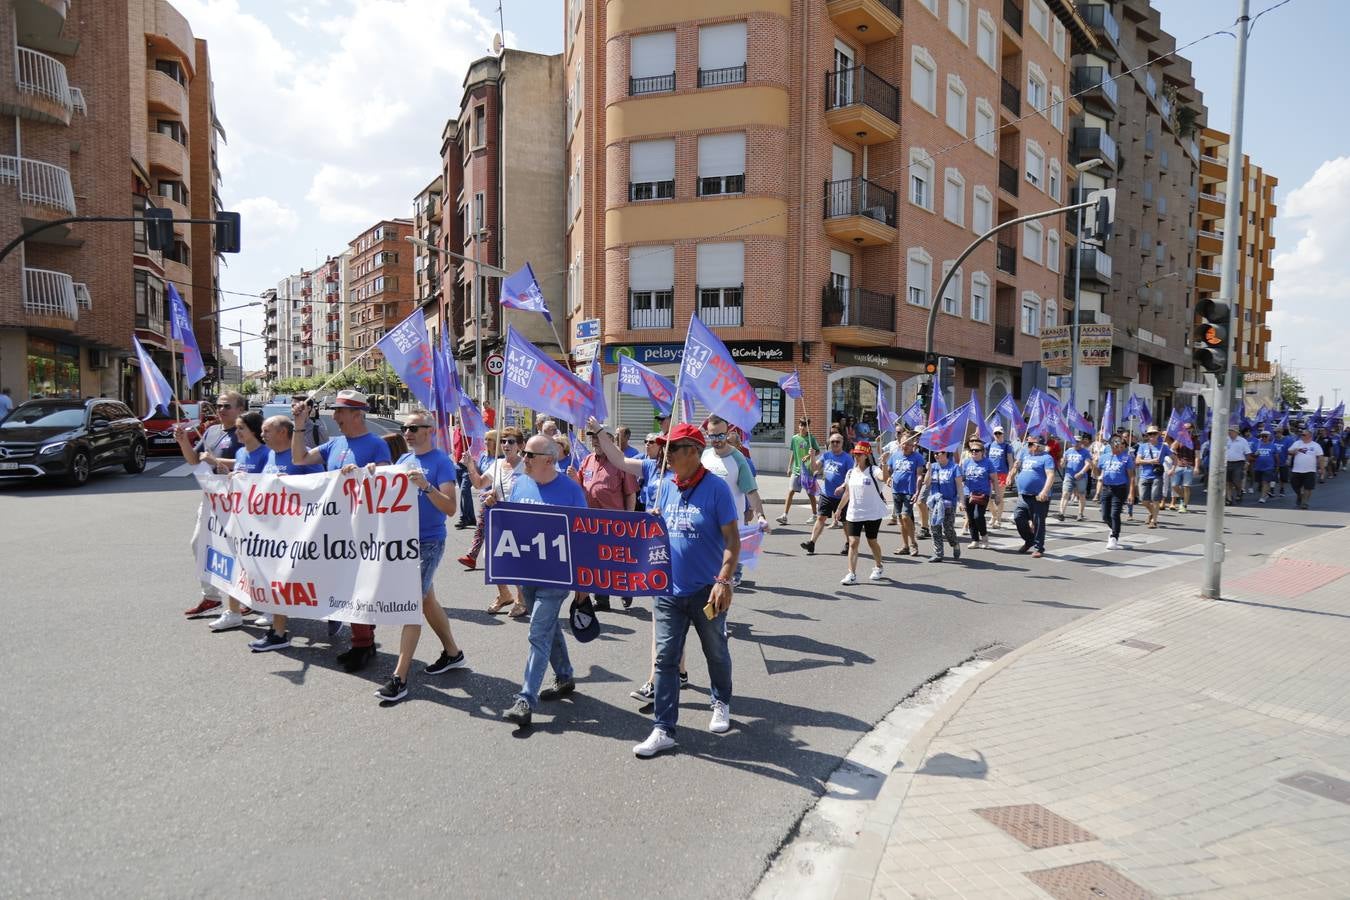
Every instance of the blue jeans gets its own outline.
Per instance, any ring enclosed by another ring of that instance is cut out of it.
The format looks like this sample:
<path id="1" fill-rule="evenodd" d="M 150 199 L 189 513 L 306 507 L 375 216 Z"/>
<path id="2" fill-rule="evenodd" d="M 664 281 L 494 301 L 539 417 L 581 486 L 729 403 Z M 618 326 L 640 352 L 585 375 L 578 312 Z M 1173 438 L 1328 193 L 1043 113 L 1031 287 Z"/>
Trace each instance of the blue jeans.
<path id="1" fill-rule="evenodd" d="M 520 586 L 526 607 L 531 611 L 529 639 L 530 649 L 525 668 L 523 685 L 516 697 L 524 699 L 532 709 L 538 705 L 539 693 L 545 673 L 550 664 L 558 678 L 569 679 L 574 676 L 563 635 L 559 611 L 571 592 L 566 590 L 528 586 Z"/>
<path id="2" fill-rule="evenodd" d="M 1049 501 L 1038 500 L 1036 494 L 1020 494 L 1018 503 L 1013 516 L 1016 528 L 1025 543 L 1030 544 L 1032 548 L 1043 553 L 1044 548 L 1046 521 L 1050 505 Z"/>
<path id="3" fill-rule="evenodd" d="M 442 540 L 423 540 L 419 541 L 420 559 L 420 569 L 422 592 L 424 598 L 433 586 L 434 575 L 442 558 L 446 542 Z"/>
<path id="4" fill-rule="evenodd" d="M 474 489 L 469 477 L 467 466 L 460 466 L 458 482 L 459 496 L 459 523 L 469 526 L 475 526 L 477 521 L 474 504 Z"/>
<path id="5" fill-rule="evenodd" d="M 726 634 L 726 612 L 721 613 L 710 621 L 702 612 L 711 594 L 711 585 L 685 597 L 659 596 L 654 599 L 654 622 L 657 654 L 654 688 L 654 724 L 672 737 L 675 733 L 679 710 L 679 664 L 684 652 L 688 629 L 691 622 L 698 635 L 707 663 L 711 685 L 711 700 L 729 704 L 732 693 L 732 666 Z"/>

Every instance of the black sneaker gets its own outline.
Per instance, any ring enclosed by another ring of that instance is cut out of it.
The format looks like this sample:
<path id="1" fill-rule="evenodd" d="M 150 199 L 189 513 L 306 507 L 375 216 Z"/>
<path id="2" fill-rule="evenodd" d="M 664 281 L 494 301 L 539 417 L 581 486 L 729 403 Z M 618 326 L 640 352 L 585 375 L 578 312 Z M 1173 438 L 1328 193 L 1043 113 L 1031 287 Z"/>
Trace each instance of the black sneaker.
<path id="1" fill-rule="evenodd" d="M 680 690 L 688 689 L 690 686 L 689 676 L 687 672 L 679 672 L 680 684 Z"/>
<path id="2" fill-rule="evenodd" d="M 593 606 L 595 610 L 608 611 L 612 609 L 609 597 L 592 596 Z"/>
<path id="3" fill-rule="evenodd" d="M 407 682 L 395 676 L 391 676 L 390 680 L 379 690 L 374 693 L 382 702 L 398 702 L 407 696 L 408 692 Z"/>
<path id="4" fill-rule="evenodd" d="M 813 555 L 815 551 L 815 546 L 814 541 L 805 541 L 800 543 L 801 547 L 806 550 L 809 555 Z"/>
<path id="5" fill-rule="evenodd" d="M 839 554 L 842 555 L 846 555 L 848 552 L 848 545 L 846 544 L 840 549 Z"/>
<path id="6" fill-rule="evenodd" d="M 653 682 L 647 681 L 639 688 L 631 692 L 629 696 L 646 704 L 654 702 L 654 686 Z M 687 681 L 687 674 L 685 678 Z"/>
<path id="7" fill-rule="evenodd" d="M 631 608 L 634 598 L 630 596 L 622 597 L 622 603 L 623 609 L 627 610 Z"/>
<path id="8" fill-rule="evenodd" d="M 339 662 L 343 665 L 345 672 L 354 673 L 363 669 L 374 659 L 376 652 L 374 646 L 354 647 L 337 657 Z"/>
<path id="9" fill-rule="evenodd" d="M 943 562 L 943 556 L 938 555 L 934 554 L 928 558 L 928 562 L 936 562 L 938 563 Z"/>
<path id="10" fill-rule="evenodd" d="M 961 549 L 958 543 L 954 543 L 951 545 L 953 558 L 959 560 L 961 556 Z"/>
<path id="11" fill-rule="evenodd" d="M 1032 542 L 1024 542 L 1024 544 L 1016 551 L 1020 554 L 1025 554 L 1029 552 L 1032 548 Z"/>
<path id="12" fill-rule="evenodd" d="M 541 690 L 539 696 L 541 701 L 550 701 L 557 700 L 574 693 L 576 687 L 574 680 L 570 678 L 564 679 L 555 676 L 553 684 Z"/>
<path id="13" fill-rule="evenodd" d="M 267 634 L 249 644 L 251 651 L 257 653 L 287 648 L 292 644 L 288 633 L 279 636 L 273 629 L 269 628 Z"/>
<path id="14" fill-rule="evenodd" d="M 532 714 L 527 701 L 522 698 L 517 698 L 511 707 L 502 714 L 503 718 L 514 723 L 519 726 L 527 726 L 531 724 Z"/>
<path id="15" fill-rule="evenodd" d="M 441 674 L 452 669 L 463 668 L 466 664 L 465 656 L 462 650 L 453 657 L 443 650 L 437 660 L 425 668 L 425 673 L 429 675 L 436 675 Z"/>

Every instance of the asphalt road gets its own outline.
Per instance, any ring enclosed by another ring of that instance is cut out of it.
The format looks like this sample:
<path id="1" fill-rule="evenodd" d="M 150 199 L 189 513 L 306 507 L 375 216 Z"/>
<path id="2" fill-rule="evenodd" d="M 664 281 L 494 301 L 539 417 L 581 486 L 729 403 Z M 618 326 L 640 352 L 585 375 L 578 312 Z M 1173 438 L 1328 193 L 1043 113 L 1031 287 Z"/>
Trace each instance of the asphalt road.
<path id="1" fill-rule="evenodd" d="M 652 726 L 627 694 L 646 678 L 649 663 L 650 605 L 605 615 L 601 640 L 571 648 L 579 693 L 536 714 L 533 728 L 518 732 L 498 718 L 518 685 L 526 654 L 526 625 L 484 614 L 491 592 L 455 564 L 471 533 L 454 531 L 436 585 L 471 667 L 429 679 L 416 666 L 410 699 L 386 709 L 371 695 L 392 669 L 397 635 L 384 627 L 379 663 L 356 677 L 337 669 L 323 623 L 296 622 L 290 650 L 255 656 L 245 646 L 258 629 L 216 635 L 180 614 L 198 596 L 187 546 L 197 505 L 191 478 L 161 475 L 177 464 L 162 460 L 142 476 L 100 475 L 85 489 L 0 486 L 0 602 L 11 626 L 0 667 L 9 689 L 0 695 L 0 751 L 7 763 L 0 784 L 0 894 L 135 896 L 237 895 L 304 897 L 369 894 L 743 897 L 852 744 L 915 687 L 989 645 L 1015 646 L 1095 608 L 1180 581 L 1199 582 L 1204 517 L 1168 515 L 1157 532 L 1130 525 L 1123 538 L 1138 549 L 1105 555 L 1101 525 L 1053 525 L 1046 560 L 1015 555 L 1010 529 L 992 533 L 1005 552 L 968 551 L 960 564 L 887 559 L 888 583 L 840 587 L 842 531 L 827 532 L 814 559 L 799 550 L 804 514 L 768 537 L 762 571 L 736 596 L 732 618 L 735 693 L 730 734 L 709 735 L 706 669 L 694 641 L 688 661 L 694 688 L 683 694 L 679 752 L 643 762 L 630 753 Z M 1280 547 L 1350 520 L 1349 477 L 1321 486 L 1310 513 L 1282 504 L 1231 508 L 1227 575 L 1240 574 Z M 424 664 L 439 652 L 428 630 L 418 656 Z M 766 496 L 781 496 L 782 478 L 764 479 Z M 899 542 L 888 526 L 882 548 Z"/>

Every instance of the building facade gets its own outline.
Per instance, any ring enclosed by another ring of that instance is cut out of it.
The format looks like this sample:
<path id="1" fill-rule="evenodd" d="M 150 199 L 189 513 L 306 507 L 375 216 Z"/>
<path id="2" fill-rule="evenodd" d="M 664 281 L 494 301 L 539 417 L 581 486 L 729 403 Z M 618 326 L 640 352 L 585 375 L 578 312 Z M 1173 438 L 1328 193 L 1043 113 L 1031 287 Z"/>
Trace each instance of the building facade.
<path id="1" fill-rule="evenodd" d="M 350 244 L 349 277 L 346 298 L 349 361 L 361 356 L 356 364 L 364 372 L 375 372 L 383 362 L 382 354 L 372 347 L 386 332 L 407 317 L 413 311 L 413 246 L 405 239 L 412 235 L 413 223 L 411 219 L 399 218 L 379 222 L 356 237 Z"/>
<path id="2" fill-rule="evenodd" d="M 410 245 L 413 256 L 414 304 L 423 311 L 429 334 L 435 342 L 439 340 L 442 300 L 443 296 L 439 255 L 441 247 L 441 217 L 443 205 L 444 175 L 439 175 L 413 198 L 413 235 L 420 243 Z"/>

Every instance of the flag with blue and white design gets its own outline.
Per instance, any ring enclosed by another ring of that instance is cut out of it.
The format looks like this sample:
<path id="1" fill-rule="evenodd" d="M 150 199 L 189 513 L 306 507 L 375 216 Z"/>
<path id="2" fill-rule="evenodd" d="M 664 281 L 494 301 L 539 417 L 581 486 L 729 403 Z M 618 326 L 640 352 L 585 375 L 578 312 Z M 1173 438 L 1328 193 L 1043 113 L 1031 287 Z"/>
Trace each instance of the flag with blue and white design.
<path id="1" fill-rule="evenodd" d="M 526 263 L 521 269 L 502 280 L 500 302 L 503 307 L 541 313 L 549 323 L 552 320 L 544 297 L 529 263 Z"/>
<path id="2" fill-rule="evenodd" d="M 172 416 L 173 402 L 173 392 L 167 380 L 133 333 L 132 339 L 134 347 L 140 367 L 142 384 L 146 395 L 149 412 L 144 418 L 149 419 L 162 408 L 167 416 Z"/>
<path id="3" fill-rule="evenodd" d="M 801 399 L 803 395 L 798 371 L 794 369 L 792 373 L 784 376 L 778 380 L 779 387 L 786 395 L 794 399 Z"/>
<path id="4" fill-rule="evenodd" d="M 186 307 L 175 287 L 171 282 L 167 282 L 167 296 L 170 308 L 172 338 L 182 344 L 183 369 L 189 387 L 206 377 L 206 370 Z"/>

